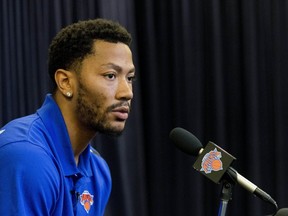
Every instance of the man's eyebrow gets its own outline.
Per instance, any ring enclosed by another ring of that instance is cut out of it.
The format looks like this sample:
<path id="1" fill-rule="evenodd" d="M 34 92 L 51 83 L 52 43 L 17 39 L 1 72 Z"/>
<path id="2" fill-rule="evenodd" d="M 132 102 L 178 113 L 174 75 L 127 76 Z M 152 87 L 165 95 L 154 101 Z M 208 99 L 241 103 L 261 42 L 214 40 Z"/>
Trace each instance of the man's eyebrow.
<path id="1" fill-rule="evenodd" d="M 123 70 L 121 66 L 120 68 L 120 66 L 113 63 L 105 63 L 107 64 L 102 64 L 101 67 L 104 67 L 111 68 L 119 72 L 121 72 Z M 129 73 L 134 72 L 135 72 L 135 68 L 134 67 L 130 69 L 129 72 Z"/>

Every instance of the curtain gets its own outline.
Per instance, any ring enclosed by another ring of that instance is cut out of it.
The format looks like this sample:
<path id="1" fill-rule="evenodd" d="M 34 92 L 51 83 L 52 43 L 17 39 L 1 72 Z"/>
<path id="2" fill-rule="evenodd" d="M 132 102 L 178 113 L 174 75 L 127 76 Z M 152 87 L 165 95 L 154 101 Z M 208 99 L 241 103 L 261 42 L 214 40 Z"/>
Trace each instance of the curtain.
<path id="1" fill-rule="evenodd" d="M 220 200 L 221 184 L 215 184 L 193 169 L 195 158 L 178 150 L 169 138 L 170 131 L 175 127 L 182 127 L 194 134 L 205 146 L 208 141 L 213 141 L 238 159 L 232 165 L 241 174 L 272 196 L 277 202 L 280 208 L 288 207 L 287 190 L 288 177 L 286 163 L 288 133 L 288 14 L 288 2 L 283 0 L 212 0 L 144 0 L 140 1 L 126 0 L 48 0 L 1 0 L 0 27 L 0 126 L 15 118 L 32 113 L 41 105 L 46 93 L 50 91 L 51 84 L 47 73 L 47 56 L 49 43 L 54 36 L 63 26 L 79 20 L 101 17 L 117 20 L 129 30 L 133 37 L 132 50 L 137 73 L 131 116 L 121 137 L 113 138 L 98 134 L 92 143 L 106 160 L 111 170 L 113 185 L 111 197 L 107 207 L 106 216 L 133 216 L 200 215 L 217 215 Z M 255 197 L 237 184 L 233 188 L 232 200 L 228 204 L 228 215 L 269 215 L 274 211 L 273 206 Z"/>

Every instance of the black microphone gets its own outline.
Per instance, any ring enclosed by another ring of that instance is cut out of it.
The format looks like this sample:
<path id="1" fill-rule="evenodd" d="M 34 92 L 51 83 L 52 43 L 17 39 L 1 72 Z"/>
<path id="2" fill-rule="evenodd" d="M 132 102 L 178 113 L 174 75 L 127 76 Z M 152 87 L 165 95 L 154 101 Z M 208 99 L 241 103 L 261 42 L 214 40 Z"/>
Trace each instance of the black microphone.
<path id="1" fill-rule="evenodd" d="M 231 155 L 221 148 L 212 142 L 209 142 L 204 149 L 200 141 L 192 134 L 183 128 L 178 127 L 173 129 L 170 133 L 169 137 L 180 150 L 188 154 L 193 156 L 197 156 L 196 162 L 194 163 L 193 167 L 198 171 L 216 183 L 219 183 L 226 174 L 236 182 L 244 188 L 250 192 L 263 200 L 272 204 L 278 209 L 276 201 L 268 194 L 262 190 L 257 186 L 241 175 L 233 168 L 231 166 L 232 163 L 236 158 Z"/>

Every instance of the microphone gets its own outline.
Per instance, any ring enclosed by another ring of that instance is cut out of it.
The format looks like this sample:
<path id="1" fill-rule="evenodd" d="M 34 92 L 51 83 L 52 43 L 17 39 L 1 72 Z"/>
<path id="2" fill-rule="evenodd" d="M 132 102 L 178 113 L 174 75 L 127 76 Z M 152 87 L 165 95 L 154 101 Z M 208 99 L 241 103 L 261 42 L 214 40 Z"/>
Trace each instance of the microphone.
<path id="1" fill-rule="evenodd" d="M 275 215 L 276 216 L 288 216 L 288 208 L 281 208 L 283 209 L 279 209 Z"/>
<path id="2" fill-rule="evenodd" d="M 185 153 L 193 156 L 197 156 L 196 162 L 194 163 L 193 167 L 202 174 L 204 175 L 214 182 L 217 183 L 221 182 L 227 175 L 235 182 L 242 186 L 242 187 L 263 200 L 272 204 L 278 209 L 276 201 L 268 194 L 262 190 L 257 186 L 241 175 L 233 168 L 230 166 L 236 158 L 231 155 L 221 148 L 212 142 L 208 142 L 207 146 L 203 149 L 201 142 L 193 134 L 182 128 L 178 127 L 170 131 L 169 137 L 179 149 Z"/>

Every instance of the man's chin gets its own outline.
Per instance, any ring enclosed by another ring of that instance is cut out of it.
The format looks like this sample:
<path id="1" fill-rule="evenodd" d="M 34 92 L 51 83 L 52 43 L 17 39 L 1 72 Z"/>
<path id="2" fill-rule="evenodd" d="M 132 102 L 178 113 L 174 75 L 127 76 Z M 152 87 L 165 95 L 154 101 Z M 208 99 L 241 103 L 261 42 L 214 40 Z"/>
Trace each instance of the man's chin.
<path id="1" fill-rule="evenodd" d="M 108 136 L 114 137 L 118 137 L 122 135 L 123 131 L 124 130 L 119 131 L 113 130 L 105 130 L 103 131 L 99 131 L 100 133 Z"/>
<path id="2" fill-rule="evenodd" d="M 102 128 L 102 129 L 97 132 L 100 132 L 102 134 L 104 134 L 110 136 L 117 137 L 121 135 L 122 135 L 122 134 L 124 130 L 124 124 L 123 126 L 119 126 L 115 127 L 111 126 L 110 127 Z"/>

